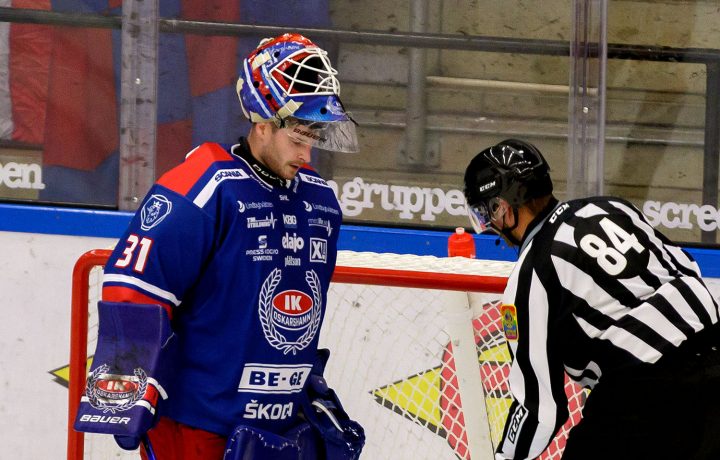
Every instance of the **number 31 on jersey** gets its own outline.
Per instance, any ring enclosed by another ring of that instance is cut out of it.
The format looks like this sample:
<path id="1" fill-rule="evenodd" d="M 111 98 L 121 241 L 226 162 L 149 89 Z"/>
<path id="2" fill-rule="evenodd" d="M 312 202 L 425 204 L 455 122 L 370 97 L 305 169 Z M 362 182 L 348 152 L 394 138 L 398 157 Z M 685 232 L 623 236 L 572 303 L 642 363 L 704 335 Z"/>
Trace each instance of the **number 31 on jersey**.
<path id="1" fill-rule="evenodd" d="M 147 257 L 153 243 L 152 239 L 146 237 L 140 238 L 134 234 L 128 236 L 126 241 L 127 245 L 123 251 L 123 256 L 117 260 L 114 266 L 118 268 L 124 268 L 130 265 L 135 258 L 135 262 L 133 267 L 133 271 L 143 274 L 147 261 Z M 139 248 L 136 256 L 134 251 Z"/>

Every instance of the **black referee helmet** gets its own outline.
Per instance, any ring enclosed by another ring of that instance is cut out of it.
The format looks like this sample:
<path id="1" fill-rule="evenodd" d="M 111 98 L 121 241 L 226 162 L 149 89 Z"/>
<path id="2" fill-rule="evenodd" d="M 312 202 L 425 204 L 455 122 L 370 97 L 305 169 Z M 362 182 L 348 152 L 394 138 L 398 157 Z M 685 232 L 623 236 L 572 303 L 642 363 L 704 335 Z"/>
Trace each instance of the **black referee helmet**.
<path id="1" fill-rule="evenodd" d="M 517 139 L 507 139 L 478 153 L 467 166 L 464 178 L 464 191 L 470 217 L 476 231 L 483 231 L 489 224 L 493 210 L 493 198 L 503 198 L 512 208 L 516 208 L 533 198 L 544 196 L 551 193 L 553 188 L 548 165 L 541 153 L 533 144 Z"/>

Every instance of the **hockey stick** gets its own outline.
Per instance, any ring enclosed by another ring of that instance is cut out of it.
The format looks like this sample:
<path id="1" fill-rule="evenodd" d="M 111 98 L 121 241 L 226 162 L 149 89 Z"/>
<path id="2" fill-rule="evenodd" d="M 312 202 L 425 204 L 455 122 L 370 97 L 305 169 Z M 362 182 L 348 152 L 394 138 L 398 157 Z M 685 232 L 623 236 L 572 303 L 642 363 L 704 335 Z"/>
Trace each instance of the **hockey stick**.
<path id="1" fill-rule="evenodd" d="M 143 446 L 147 455 L 147 460 L 157 460 L 151 445 L 149 438 L 146 433 L 141 438 Z"/>

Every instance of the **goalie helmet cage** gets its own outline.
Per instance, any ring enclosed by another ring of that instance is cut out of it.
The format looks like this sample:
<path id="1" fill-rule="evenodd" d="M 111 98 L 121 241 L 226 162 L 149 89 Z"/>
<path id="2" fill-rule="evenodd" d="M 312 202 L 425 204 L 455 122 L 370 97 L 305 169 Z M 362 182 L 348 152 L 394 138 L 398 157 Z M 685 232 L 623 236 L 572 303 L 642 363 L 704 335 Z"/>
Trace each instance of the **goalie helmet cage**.
<path id="1" fill-rule="evenodd" d="M 327 380 L 339 395 L 347 412 L 364 426 L 368 438 L 361 458 L 391 458 L 484 460 L 493 458 L 493 450 L 501 435 L 511 400 L 507 383 L 510 361 L 499 311 L 499 298 L 512 267 L 511 263 L 476 259 L 339 251 L 337 265 L 328 295 L 328 305 L 320 336 L 320 346 L 332 350 L 326 372 Z M 93 249 L 79 258 L 73 270 L 67 460 L 121 456 L 111 436 L 74 432 L 73 423 L 84 388 L 96 334 L 96 304 L 100 297 L 102 269 L 112 251 Z M 570 417 L 539 459 L 560 459 L 570 427 L 579 422 L 586 392 L 566 378 Z M 138 458 L 137 454 L 128 454 L 124 458 Z"/>

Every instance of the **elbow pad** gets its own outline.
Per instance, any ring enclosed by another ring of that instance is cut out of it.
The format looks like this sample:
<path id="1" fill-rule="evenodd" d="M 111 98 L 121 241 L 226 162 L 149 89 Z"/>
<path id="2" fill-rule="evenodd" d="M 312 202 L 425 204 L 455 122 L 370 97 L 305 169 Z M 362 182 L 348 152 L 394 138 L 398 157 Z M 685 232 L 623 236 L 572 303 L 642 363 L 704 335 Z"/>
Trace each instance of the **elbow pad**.
<path id="1" fill-rule="evenodd" d="M 74 426 L 77 431 L 110 434 L 114 435 L 123 448 L 135 448 L 141 437 L 153 426 L 157 419 L 156 414 L 159 401 L 168 397 L 160 382 L 167 381 L 175 341 L 167 311 L 159 305 L 108 302 L 100 301 L 98 305 L 99 321 L 97 346 Z"/>

